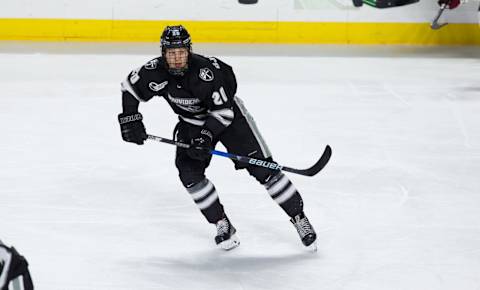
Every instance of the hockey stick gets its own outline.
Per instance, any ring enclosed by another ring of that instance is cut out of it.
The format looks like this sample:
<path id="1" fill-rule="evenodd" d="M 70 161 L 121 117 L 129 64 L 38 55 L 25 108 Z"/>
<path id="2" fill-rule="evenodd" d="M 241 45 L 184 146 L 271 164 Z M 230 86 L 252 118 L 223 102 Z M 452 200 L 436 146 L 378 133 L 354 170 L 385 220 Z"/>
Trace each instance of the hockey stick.
<path id="1" fill-rule="evenodd" d="M 297 169 L 277 164 L 277 163 L 265 160 L 242 156 L 226 152 L 214 150 L 210 150 L 210 154 L 224 157 L 241 162 L 274 170 L 281 170 L 306 176 L 314 176 L 325 167 L 331 157 L 332 151 L 331 147 L 327 145 L 322 155 L 318 161 L 314 165 L 309 168 L 305 169 Z M 192 145 L 184 143 L 161 137 L 148 134 L 147 139 L 155 141 L 169 144 L 174 145 L 178 147 L 188 149 Z M 201 147 L 196 147 L 199 149 L 204 149 Z"/>
<path id="2" fill-rule="evenodd" d="M 449 23 L 441 23 L 443 24 L 438 23 L 439 19 L 447 7 L 449 2 L 442 4 L 440 9 L 437 15 L 434 19 L 431 24 L 431 28 L 435 30 L 437 30 L 448 24 Z"/>

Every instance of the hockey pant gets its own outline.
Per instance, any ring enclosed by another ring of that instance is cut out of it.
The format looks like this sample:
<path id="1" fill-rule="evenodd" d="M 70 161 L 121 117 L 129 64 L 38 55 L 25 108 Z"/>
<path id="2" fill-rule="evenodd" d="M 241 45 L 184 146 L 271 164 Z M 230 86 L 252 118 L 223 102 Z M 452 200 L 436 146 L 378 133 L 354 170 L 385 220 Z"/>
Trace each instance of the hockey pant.
<path id="1" fill-rule="evenodd" d="M 211 223 L 215 223 L 224 216 L 224 210 L 217 193 L 215 187 L 211 181 L 205 177 L 205 169 L 208 167 L 211 160 L 211 156 L 206 160 L 201 161 L 190 158 L 185 149 L 177 147 L 175 163 L 178 170 L 181 181 L 204 216 Z M 255 124 L 250 116 L 239 110 L 230 126 L 226 128 L 214 143 L 221 142 L 229 152 L 240 155 L 269 160 L 273 162 L 269 150 L 258 131 Z M 303 211 L 303 202 L 301 197 L 297 190 L 287 176 L 280 171 L 247 164 L 234 161 L 236 169 L 246 169 L 260 184 L 264 185 L 270 195 L 291 218 Z M 180 120 L 176 127 L 175 134 L 176 140 L 186 143 L 190 142 L 191 136 L 194 136 L 202 128 Z"/>

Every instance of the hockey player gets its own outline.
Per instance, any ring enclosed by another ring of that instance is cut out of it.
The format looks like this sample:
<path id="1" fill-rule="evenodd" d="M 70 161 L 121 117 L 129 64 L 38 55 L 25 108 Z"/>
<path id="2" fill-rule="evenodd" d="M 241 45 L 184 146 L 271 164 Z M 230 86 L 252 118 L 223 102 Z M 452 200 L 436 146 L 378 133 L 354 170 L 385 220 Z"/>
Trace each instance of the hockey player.
<path id="1" fill-rule="evenodd" d="M 254 122 L 241 100 L 236 96 L 237 82 L 231 67 L 217 58 L 204 56 L 193 53 L 190 35 L 184 26 L 166 26 L 161 36 L 161 56 L 151 60 L 141 67 L 132 71 L 122 83 L 122 104 L 123 112 L 118 115 L 123 140 L 141 145 L 147 138 L 142 116 L 138 110 L 140 102 L 145 102 L 155 97 L 163 97 L 178 116 L 179 121 L 174 130 L 174 138 L 178 141 L 194 145 L 190 149 L 177 148 L 175 162 L 182 183 L 208 222 L 216 225 L 217 233 L 214 240 L 221 249 L 231 250 L 240 244 L 235 228 L 227 217 L 214 185 L 205 175 L 205 170 L 209 165 L 211 158 L 209 150 L 214 148 L 217 142 L 221 142 L 229 152 L 241 155 L 273 161 L 271 155 Z M 278 170 L 273 170 L 247 164 L 235 163 L 236 169 L 245 169 L 261 184 L 265 187 L 270 195 L 289 216 L 305 246 L 315 246 L 316 233 L 303 211 L 303 202 L 299 193 L 288 177 Z M 205 149 L 194 149 L 200 147 Z"/>
<path id="2" fill-rule="evenodd" d="M 0 241 L 0 290 L 33 290 L 33 285 L 28 268 L 28 263 L 25 258 L 18 253 L 14 247 L 8 247 Z"/>

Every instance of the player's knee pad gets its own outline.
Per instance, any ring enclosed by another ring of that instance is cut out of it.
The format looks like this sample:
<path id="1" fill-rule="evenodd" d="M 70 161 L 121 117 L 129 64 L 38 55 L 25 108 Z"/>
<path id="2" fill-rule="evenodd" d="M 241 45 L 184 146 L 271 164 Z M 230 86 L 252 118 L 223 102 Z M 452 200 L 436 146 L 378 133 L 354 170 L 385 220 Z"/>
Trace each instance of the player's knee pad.
<path id="1" fill-rule="evenodd" d="M 196 160 L 189 157 L 186 150 L 181 148 L 177 148 L 176 156 L 175 161 L 175 165 L 178 169 L 179 175 L 181 181 L 185 187 L 189 187 L 193 184 L 195 184 L 203 180 L 205 177 L 204 173 L 209 164 L 210 159 L 206 160 Z"/>
<path id="2" fill-rule="evenodd" d="M 190 188 L 201 182 L 205 179 L 205 176 L 203 172 L 187 171 L 181 171 L 180 173 L 179 171 L 179 176 L 182 183 L 185 188 Z"/>
<path id="3" fill-rule="evenodd" d="M 179 177 L 183 185 L 187 188 L 202 181 L 205 177 L 204 173 L 206 166 L 201 161 L 195 160 L 188 158 L 186 152 L 181 151 L 177 149 L 177 153 L 175 163 L 179 173 Z"/>

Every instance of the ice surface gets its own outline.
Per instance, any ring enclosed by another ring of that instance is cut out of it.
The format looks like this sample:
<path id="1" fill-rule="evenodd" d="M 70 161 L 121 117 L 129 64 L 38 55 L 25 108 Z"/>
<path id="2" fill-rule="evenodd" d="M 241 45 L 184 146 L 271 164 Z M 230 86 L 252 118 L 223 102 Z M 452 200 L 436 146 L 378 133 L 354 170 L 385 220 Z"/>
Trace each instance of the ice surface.
<path id="1" fill-rule="evenodd" d="M 120 110 L 119 83 L 130 70 L 155 57 L 156 44 L 137 53 L 131 50 L 106 50 L 106 45 L 4 44 L 0 45 L 0 161 L 0 239 L 12 244 L 28 258 L 37 290 L 263 289 L 422 290 L 480 290 L 480 66 L 478 48 L 453 48 L 317 47 L 268 51 L 267 47 L 241 52 L 226 49 L 221 58 L 235 67 L 239 84 L 239 94 L 255 118 L 277 161 L 291 167 L 308 167 L 314 163 L 326 144 L 332 145 L 333 155 L 329 165 L 314 178 L 288 175 L 303 195 L 306 213 L 318 232 L 319 251 L 315 254 L 306 252 L 288 218 L 255 180 L 244 171 L 235 171 L 230 160 L 215 156 L 207 174 L 216 187 L 242 242 L 240 247 L 230 252 L 222 252 L 214 247 L 215 226 L 208 225 L 176 177 L 173 146 L 152 142 L 139 146 L 122 142 L 116 117 Z M 148 132 L 169 138 L 176 119 L 164 101 L 159 99 L 140 106 Z M 218 50 L 202 47 L 202 52 L 216 54 Z"/>

